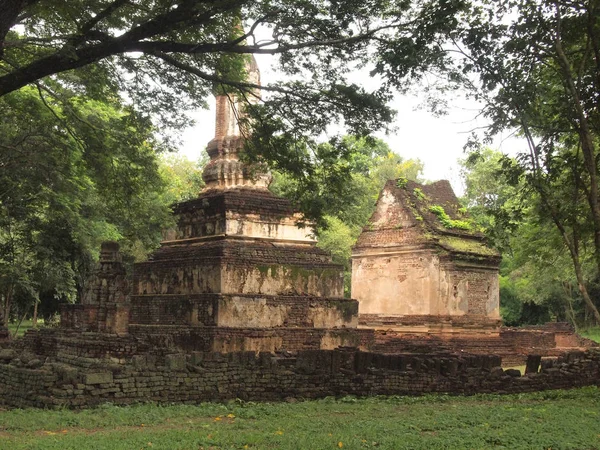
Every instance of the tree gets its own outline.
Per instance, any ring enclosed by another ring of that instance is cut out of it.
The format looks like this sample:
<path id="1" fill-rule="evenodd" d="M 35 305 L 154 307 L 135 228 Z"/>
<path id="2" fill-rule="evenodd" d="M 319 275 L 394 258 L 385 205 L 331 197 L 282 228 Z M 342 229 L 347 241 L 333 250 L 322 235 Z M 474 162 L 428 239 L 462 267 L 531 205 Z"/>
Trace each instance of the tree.
<path id="1" fill-rule="evenodd" d="M 269 163 L 271 167 L 299 178 L 312 176 L 316 166 L 347 157 L 344 149 L 336 146 L 340 138 L 330 140 L 330 149 L 324 154 L 318 150 L 318 140 L 333 122 L 344 126 L 344 132 L 359 135 L 384 127 L 393 119 L 393 112 L 385 105 L 393 89 L 405 90 L 409 80 L 418 80 L 427 69 L 446 65 L 450 57 L 440 50 L 440 42 L 458 23 L 457 17 L 466 6 L 465 0 L 422 0 L 411 2 L 403 0 L 310 0 L 299 2 L 295 0 L 79 0 L 68 3 L 61 0 L 0 0 L 0 10 L 4 12 L 0 26 L 0 97 L 29 85 L 38 85 L 43 89 L 51 82 L 74 89 L 96 100 L 121 96 L 140 114 L 152 120 L 156 131 L 164 138 L 171 136 L 165 129 L 177 129 L 188 125 L 186 110 L 205 105 L 206 98 L 215 91 L 228 92 L 243 100 L 256 96 L 257 86 L 246 80 L 244 66 L 251 54 L 272 54 L 285 80 L 261 86 L 265 100 L 251 108 L 252 142 L 248 149 L 249 157 Z M 348 81 L 356 67 L 365 67 L 382 80 L 378 88 L 370 92 Z"/>
<path id="2" fill-rule="evenodd" d="M 488 238 L 491 245 L 500 251 L 503 255 L 511 253 L 510 237 L 523 222 L 523 214 L 529 199 L 524 193 L 525 186 L 521 184 L 521 172 L 516 161 L 506 157 L 502 154 L 487 147 L 483 147 L 470 152 L 467 158 L 459 161 L 461 168 L 461 175 L 465 184 L 465 190 L 462 201 L 468 209 L 471 216 Z"/>
<path id="3" fill-rule="evenodd" d="M 159 174 L 156 153 L 159 146 L 153 136 L 151 123 L 114 99 L 102 102 L 79 95 L 74 91 L 56 85 L 45 89 L 27 87 L 0 98 L 0 202 L 0 298 L 6 320 L 18 310 L 21 317 L 37 304 L 42 292 L 73 302 L 80 293 L 84 279 L 97 253 L 100 242 L 107 239 L 123 240 L 125 253 L 132 256 L 148 251 L 158 244 L 161 229 L 171 220 L 169 206 L 163 197 L 165 183 Z"/>
<path id="4" fill-rule="evenodd" d="M 208 161 L 208 155 L 205 151 L 200 159 L 195 162 L 188 159 L 178 154 L 166 154 L 161 157 L 159 163 L 159 173 L 166 184 L 165 203 L 171 205 L 181 201 L 191 200 L 197 197 L 204 186 L 204 182 L 202 176 L 202 172 L 204 167 Z"/>
<path id="5" fill-rule="evenodd" d="M 580 291 L 572 257 L 569 253 L 560 230 L 556 227 L 552 213 L 547 210 L 546 204 L 536 190 L 531 187 L 517 160 L 488 149 L 484 149 L 470 154 L 462 163 L 466 189 L 464 200 L 475 220 L 489 237 L 492 244 L 502 250 L 503 260 L 500 270 L 501 279 L 500 294 L 501 312 L 506 323 L 514 325 L 535 322 L 540 319 L 539 314 L 548 311 L 552 316 L 570 320 L 576 327 L 587 321 L 586 312 L 592 312 Z M 572 174 L 568 161 L 556 159 L 555 163 L 562 167 L 562 174 L 548 187 L 552 189 L 554 202 L 567 204 L 560 210 L 565 215 L 559 217 L 571 241 L 577 243 L 577 260 L 585 286 L 585 292 L 596 290 L 597 278 L 594 261 L 593 240 L 591 233 L 580 232 L 586 225 L 591 228 L 589 217 L 585 213 L 586 200 L 580 195 L 573 197 L 573 184 L 568 179 Z"/>
<path id="6" fill-rule="evenodd" d="M 472 9 L 463 27 L 454 36 L 456 45 L 451 49 L 458 54 L 457 63 L 449 71 L 452 78 L 469 87 L 474 96 L 484 102 L 483 114 L 491 120 L 488 137 L 502 130 L 515 131 L 526 139 L 528 148 L 517 160 L 527 186 L 539 201 L 538 213 L 552 221 L 558 231 L 571 258 L 578 288 L 589 309 L 600 324 L 600 314 L 589 293 L 581 245 L 591 233 L 596 265 L 596 278 L 600 272 L 600 212 L 598 176 L 598 134 L 600 130 L 597 96 L 600 86 L 600 23 L 597 19 L 600 8 L 599 1 L 535 0 L 480 1 Z"/>

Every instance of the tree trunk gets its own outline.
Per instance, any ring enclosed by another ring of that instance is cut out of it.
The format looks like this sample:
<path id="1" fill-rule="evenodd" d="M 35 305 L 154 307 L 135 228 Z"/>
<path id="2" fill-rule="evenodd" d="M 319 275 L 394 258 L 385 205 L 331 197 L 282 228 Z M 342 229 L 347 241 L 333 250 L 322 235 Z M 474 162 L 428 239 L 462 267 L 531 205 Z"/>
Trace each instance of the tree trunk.
<path id="1" fill-rule="evenodd" d="M 576 316 L 573 307 L 573 303 L 572 286 L 570 282 L 563 282 L 562 284 L 565 295 L 565 313 L 567 318 L 569 319 L 575 330 L 575 332 L 578 332 L 578 325 L 576 321 Z"/>
<path id="2" fill-rule="evenodd" d="M 20 327 L 25 318 L 27 314 L 27 311 L 26 311 L 18 322 L 14 333 L 13 336 L 13 338 L 16 338 Z"/>
<path id="3" fill-rule="evenodd" d="M 34 327 L 34 329 L 37 325 L 38 311 L 38 307 L 39 301 L 36 300 L 34 304 L 34 308 L 32 322 L 32 327 Z"/>
<path id="4" fill-rule="evenodd" d="M 544 194 L 540 193 L 544 202 L 548 208 L 551 215 L 552 219 L 560 232 L 564 242 L 567 246 L 573 263 L 579 290 L 583 298 L 586 305 L 592 313 L 597 325 L 600 325 L 600 313 L 594 304 L 590 297 L 586 287 L 579 255 L 575 245 L 569 237 L 567 231 L 564 227 L 555 211 L 546 199 Z"/>
<path id="5" fill-rule="evenodd" d="M 13 286 L 9 285 L 5 295 L 4 314 L 4 320 L 6 325 L 8 325 L 10 318 L 11 303 L 12 299 L 13 291 Z"/>
<path id="6" fill-rule="evenodd" d="M 561 35 L 561 17 L 559 8 L 557 5 L 557 26 L 555 42 L 556 53 L 558 57 L 558 62 L 561 68 L 567 88 L 572 98 L 574 110 L 579 126 L 577 129 L 579 136 L 585 167 L 589 177 L 590 185 L 588 196 L 588 202 L 592 216 L 594 233 L 595 256 L 596 266 L 600 275 L 600 206 L 598 174 L 596 164 L 596 150 L 592 131 L 590 127 L 588 118 L 583 108 L 579 91 L 576 85 L 570 62 L 564 50 Z"/>

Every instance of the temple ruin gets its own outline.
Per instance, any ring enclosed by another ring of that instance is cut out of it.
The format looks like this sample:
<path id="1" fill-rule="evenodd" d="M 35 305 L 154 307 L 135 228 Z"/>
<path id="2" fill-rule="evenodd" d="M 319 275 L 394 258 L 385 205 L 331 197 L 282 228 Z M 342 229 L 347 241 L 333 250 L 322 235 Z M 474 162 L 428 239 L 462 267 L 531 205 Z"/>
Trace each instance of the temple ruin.
<path id="1" fill-rule="evenodd" d="M 343 298 L 343 267 L 333 264 L 328 254 L 318 248 L 308 229 L 296 227 L 301 217 L 285 199 L 277 198 L 268 189 L 269 175 L 240 161 L 245 131 L 239 122 L 245 111 L 232 94 L 217 96 L 216 136 L 208 145 L 210 160 L 203 174 L 206 186 L 197 198 L 174 206 L 178 226 L 166 232 L 160 248 L 145 262 L 134 264 L 132 278 L 126 274 L 116 241 L 103 243 L 98 264 L 87 284 L 81 304 L 63 306 L 60 327 L 35 328 L 12 342 L 2 338 L 5 329 L 0 329 L 0 405 L 11 407 L 88 407 L 107 402 L 123 405 L 141 401 L 194 403 L 223 400 L 276 400 L 351 395 L 410 394 L 432 392 L 471 394 L 479 392 L 518 392 L 600 384 L 600 353 L 561 324 L 529 330 L 499 329 L 497 274 L 499 257 L 467 223 L 447 182 L 420 185 L 402 180 L 388 182 L 379 198 L 377 209 L 355 246 L 353 256 L 353 293 L 359 301 Z M 256 85 L 260 78 L 255 61 L 249 60 L 248 77 Z M 501 368 L 505 364 L 528 364 L 523 378 L 518 370 Z"/>
<path id="2" fill-rule="evenodd" d="M 498 274 L 500 255 L 485 243 L 484 235 L 475 230 L 459 203 L 448 181 L 443 180 L 430 184 L 421 184 L 401 179 L 388 181 L 380 194 L 375 211 L 358 239 L 352 253 L 352 294 L 359 302 L 360 324 L 369 328 L 398 330 L 415 333 L 497 333 L 500 327 Z"/>
<path id="3" fill-rule="evenodd" d="M 234 351 L 238 350 L 271 351 L 283 348 L 290 350 L 302 348 L 332 348 L 348 344 L 349 335 L 343 331 L 357 326 L 358 302 L 343 298 L 343 268 L 332 263 L 328 254 L 318 248 L 308 228 L 299 228 L 296 223 L 302 219 L 286 199 L 275 197 L 268 189 L 270 176 L 239 160 L 245 140 L 241 119 L 245 116 L 242 105 L 233 94 L 221 94 L 216 97 L 216 132 L 206 148 L 211 159 L 203 173 L 205 187 L 198 198 L 176 205 L 174 211 L 178 219 L 176 228 L 165 233 L 165 240 L 146 262 L 135 264 L 130 296 L 127 303 L 84 299 L 84 304 L 65 308 L 65 327 L 79 326 L 94 331 L 128 332 L 137 336 L 159 339 L 165 336 L 188 350 Z M 97 277 L 106 272 L 119 272 L 118 263 L 112 264 L 103 256 Z M 260 84 L 258 68 L 252 58 L 247 68 L 249 81 Z M 122 323 L 125 313 L 128 323 Z"/>

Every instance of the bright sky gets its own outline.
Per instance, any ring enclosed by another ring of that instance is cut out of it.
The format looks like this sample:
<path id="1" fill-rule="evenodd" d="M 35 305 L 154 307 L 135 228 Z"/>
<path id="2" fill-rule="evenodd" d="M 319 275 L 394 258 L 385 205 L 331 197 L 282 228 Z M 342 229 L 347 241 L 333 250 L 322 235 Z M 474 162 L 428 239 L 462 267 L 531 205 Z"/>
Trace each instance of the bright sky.
<path id="1" fill-rule="evenodd" d="M 417 95 L 409 96 L 398 95 L 391 105 L 397 112 L 394 134 L 385 135 L 382 133 L 377 135 L 388 143 L 393 150 L 405 159 L 418 158 L 424 163 L 424 177 L 430 181 L 445 179 L 449 180 L 458 196 L 462 194 L 463 188 L 460 178 L 458 159 L 465 158 L 463 148 L 472 130 L 485 126 L 486 122 L 477 116 L 479 109 L 476 103 L 457 97 L 444 117 L 436 117 L 422 106 L 425 100 Z M 210 99 L 210 110 L 199 110 L 194 115 L 197 124 L 184 133 L 181 153 L 190 159 L 195 160 L 199 158 L 206 145 L 214 136 L 214 99 Z M 500 137 L 492 146 L 504 153 L 514 154 L 524 146 L 524 142 L 514 138 L 504 140 Z M 276 73 L 271 70 L 271 61 L 268 56 L 258 55 L 256 58 L 260 69 L 263 84 L 275 79 Z M 367 85 L 372 84 L 368 74 L 358 73 L 354 82 L 361 80 Z"/>

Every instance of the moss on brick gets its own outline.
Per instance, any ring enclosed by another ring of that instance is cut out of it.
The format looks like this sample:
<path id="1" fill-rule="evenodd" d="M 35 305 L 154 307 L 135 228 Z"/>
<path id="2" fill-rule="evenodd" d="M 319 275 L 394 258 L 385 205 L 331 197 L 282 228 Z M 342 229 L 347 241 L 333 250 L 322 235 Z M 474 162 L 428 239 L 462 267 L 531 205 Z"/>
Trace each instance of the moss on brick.
<path id="1" fill-rule="evenodd" d="M 339 301 L 334 303 L 335 308 L 341 313 L 344 320 L 348 322 L 352 320 L 358 313 L 358 302 L 351 300 L 346 300 L 344 301 Z"/>
<path id="2" fill-rule="evenodd" d="M 452 251 L 477 254 L 485 256 L 498 256 L 497 251 L 489 247 L 483 242 L 465 237 L 444 235 L 439 237 L 439 244 Z"/>

